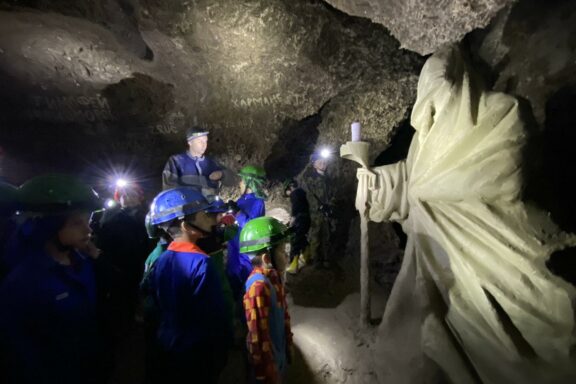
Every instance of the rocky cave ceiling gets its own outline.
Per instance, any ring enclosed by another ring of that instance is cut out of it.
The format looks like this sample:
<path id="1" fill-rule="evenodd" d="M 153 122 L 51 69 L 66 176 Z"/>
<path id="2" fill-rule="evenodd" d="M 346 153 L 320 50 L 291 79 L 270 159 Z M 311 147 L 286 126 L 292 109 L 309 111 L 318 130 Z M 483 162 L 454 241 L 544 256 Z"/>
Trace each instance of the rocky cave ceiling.
<path id="1" fill-rule="evenodd" d="M 183 148 L 182 130 L 193 123 L 212 130 L 211 151 L 233 169 L 249 162 L 265 163 L 274 178 L 300 171 L 315 144 L 329 144 L 336 148 L 347 139 L 350 121 L 363 121 L 364 138 L 372 142 L 374 156 L 386 149 L 395 130 L 407 120 L 415 95 L 418 74 L 426 56 L 443 44 L 460 41 L 470 48 L 471 58 L 482 66 L 497 89 L 514 93 L 529 101 L 540 125 L 545 121 L 546 101 L 561 87 L 574 82 L 576 7 L 570 1 L 554 1 L 547 5 L 535 0 L 451 0 L 435 1 L 365 0 L 361 1 L 279 0 L 253 1 L 227 0 L 0 0 L 0 140 L 9 157 L 4 172 L 18 181 L 37 170 L 66 169 L 78 171 L 95 162 L 132 162 L 156 176 L 168 155 Z"/>

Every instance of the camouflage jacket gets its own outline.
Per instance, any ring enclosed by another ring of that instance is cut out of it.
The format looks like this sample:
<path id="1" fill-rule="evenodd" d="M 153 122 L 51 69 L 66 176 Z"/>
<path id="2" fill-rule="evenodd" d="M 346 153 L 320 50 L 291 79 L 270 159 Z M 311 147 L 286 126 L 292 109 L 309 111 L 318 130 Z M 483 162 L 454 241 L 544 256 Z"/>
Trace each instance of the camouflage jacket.
<path id="1" fill-rule="evenodd" d="M 320 207 L 323 205 L 328 206 L 332 206 L 335 198 L 336 184 L 335 180 L 328 172 L 324 175 L 319 174 L 312 166 L 308 166 L 302 174 L 299 181 L 299 185 L 306 191 L 308 200 L 310 207 L 310 214 L 313 215 L 320 213 Z"/>

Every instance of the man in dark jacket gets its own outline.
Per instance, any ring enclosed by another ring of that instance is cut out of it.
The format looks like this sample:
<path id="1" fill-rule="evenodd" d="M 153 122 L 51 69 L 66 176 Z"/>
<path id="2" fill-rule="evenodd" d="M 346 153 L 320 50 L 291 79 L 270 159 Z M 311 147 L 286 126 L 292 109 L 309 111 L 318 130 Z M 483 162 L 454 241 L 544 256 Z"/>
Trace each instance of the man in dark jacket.
<path id="1" fill-rule="evenodd" d="M 186 135 L 187 142 L 189 147 L 187 151 L 170 157 L 167 162 L 164 169 L 162 178 L 164 191 L 165 190 L 181 186 L 192 187 L 200 192 L 208 198 L 217 195 L 219 185 L 224 176 L 224 168 L 211 158 L 204 155 L 208 145 L 208 136 L 209 132 L 198 127 L 194 127 L 187 130 Z"/>
<path id="2" fill-rule="evenodd" d="M 284 192 L 286 196 L 289 196 L 291 204 L 291 214 L 290 229 L 291 233 L 290 244 L 290 264 L 286 271 L 292 274 L 296 274 L 299 268 L 304 262 L 304 258 L 303 254 L 309 244 L 307 236 L 310 229 L 311 223 L 309 205 L 306 193 L 302 188 L 300 188 L 295 180 L 291 179 L 284 182 Z"/>
<path id="3" fill-rule="evenodd" d="M 121 279 L 117 281 L 118 286 L 114 287 L 114 299 L 110 303 L 110 325 L 120 338 L 133 323 L 136 307 L 138 300 L 139 284 L 143 274 L 145 259 L 153 248 L 153 243 L 148 237 L 145 225 L 146 208 L 143 203 L 143 192 L 137 184 L 132 182 L 125 186 L 119 187 L 115 193 L 115 198 L 119 204 L 111 209 L 107 209 L 102 216 L 95 230 L 95 243 L 102 252 L 100 258 L 115 267 L 117 272 Z"/>
<path id="4" fill-rule="evenodd" d="M 311 256 L 318 267 L 329 267 L 329 262 L 328 257 L 329 251 L 328 247 L 330 243 L 334 225 L 333 212 L 333 207 L 335 196 L 335 181 L 328 171 L 328 167 L 331 154 L 325 150 L 317 150 L 312 154 L 310 164 L 305 170 L 302 175 L 302 180 L 300 184 L 306 191 L 310 208 L 311 219 L 310 244 Z"/>

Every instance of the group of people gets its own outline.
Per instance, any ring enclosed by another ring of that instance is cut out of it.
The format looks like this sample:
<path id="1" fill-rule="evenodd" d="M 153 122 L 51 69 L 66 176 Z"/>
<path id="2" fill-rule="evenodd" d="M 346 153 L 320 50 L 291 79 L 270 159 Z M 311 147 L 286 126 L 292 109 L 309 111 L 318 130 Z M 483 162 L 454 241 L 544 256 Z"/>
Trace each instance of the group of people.
<path id="1" fill-rule="evenodd" d="M 333 184 L 326 174 L 328 162 L 320 153 L 314 153 L 300 183 L 292 179 L 284 182 L 284 191 L 290 198 L 292 209 L 289 227 L 266 215 L 266 173 L 262 167 L 248 165 L 239 171 L 241 198 L 225 203 L 218 196 L 220 185 L 230 174 L 226 169 L 205 154 L 209 133 L 193 127 L 187 133 L 188 151 L 169 158 L 163 173 L 163 191 L 155 196 L 148 212 L 144 208 L 144 192 L 135 183 L 117 188 L 115 195 L 118 207 L 102 210 L 102 203 L 91 187 L 74 177 L 54 174 L 35 177 L 18 188 L 0 182 L 0 379 L 7 383 L 106 383 L 112 374 L 118 342 L 142 309 L 146 343 L 146 380 L 150 383 L 216 383 L 225 366 L 230 348 L 239 348 L 238 335 L 243 339 L 240 349 L 245 351 L 248 370 L 247 382 L 280 383 L 291 356 L 292 337 L 283 277 L 285 271 L 294 273 L 313 258 L 319 267 L 326 267 L 329 260 L 326 256 L 332 222 Z"/>

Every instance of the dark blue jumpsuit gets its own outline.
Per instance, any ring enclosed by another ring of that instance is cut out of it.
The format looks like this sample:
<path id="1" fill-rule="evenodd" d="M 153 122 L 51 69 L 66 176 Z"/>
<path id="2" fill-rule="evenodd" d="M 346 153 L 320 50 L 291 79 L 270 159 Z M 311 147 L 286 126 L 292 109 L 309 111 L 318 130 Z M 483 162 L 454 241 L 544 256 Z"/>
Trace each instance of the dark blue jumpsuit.
<path id="1" fill-rule="evenodd" d="M 171 156 L 168 160 L 165 166 L 162 177 L 164 190 L 174 188 L 180 186 L 187 186 L 196 188 L 198 191 L 209 190 L 215 191 L 218 187 L 218 182 L 209 179 L 209 175 L 213 172 L 218 171 L 222 171 L 223 167 L 210 158 L 205 156 L 201 157 L 193 157 L 188 152 L 184 152 Z"/>
<path id="2" fill-rule="evenodd" d="M 67 266 L 57 263 L 42 250 L 31 253 L 8 274 L 0 287 L 0 348 L 4 364 L 0 376 L 4 375 L 2 383 L 35 384 L 62 384 L 95 383 L 98 376 L 98 352 L 100 348 L 97 335 L 96 308 L 96 286 L 92 260 L 74 251 L 71 257 L 73 265 Z"/>
<path id="3" fill-rule="evenodd" d="M 167 383 L 216 383 L 220 372 L 226 363 L 227 350 L 232 340 L 232 331 L 225 304 L 223 291 L 217 270 L 212 260 L 194 244 L 174 241 L 158 259 L 152 272 L 151 287 L 156 293 L 159 309 L 158 341 L 164 352 L 164 358 L 160 364 L 162 371 L 161 375 Z"/>

